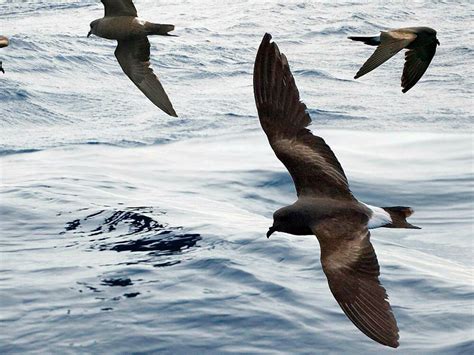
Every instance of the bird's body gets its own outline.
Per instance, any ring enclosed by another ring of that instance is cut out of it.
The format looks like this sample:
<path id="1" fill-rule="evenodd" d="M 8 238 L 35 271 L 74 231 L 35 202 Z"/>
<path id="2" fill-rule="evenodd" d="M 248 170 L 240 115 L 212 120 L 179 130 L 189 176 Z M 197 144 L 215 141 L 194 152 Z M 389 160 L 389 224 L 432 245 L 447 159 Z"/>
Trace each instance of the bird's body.
<path id="1" fill-rule="evenodd" d="M 411 89 L 418 81 L 423 76 L 436 52 L 436 48 L 439 42 L 436 36 L 437 32 L 433 29 L 428 27 L 410 27 L 387 31 L 382 31 L 380 35 L 370 37 L 352 36 L 348 38 L 355 41 L 360 41 L 368 45 L 374 46 L 378 46 L 374 53 L 363 65 L 354 77 L 356 79 L 368 73 L 382 64 L 403 49 L 407 49 L 405 56 L 406 60 L 402 77 L 402 88 L 404 93 Z"/>
<path id="2" fill-rule="evenodd" d="M 141 19 L 137 17 L 137 12 L 133 4 L 132 0 L 102 0 L 105 7 L 105 17 L 91 21 L 91 29 L 88 35 L 93 34 L 99 37 L 112 40 L 117 40 L 118 44 L 115 54 L 123 70 L 136 86 L 158 107 L 168 114 L 176 117 L 177 115 L 164 89 L 156 76 L 150 66 L 150 44 L 147 37 L 149 35 L 156 35 L 171 36 L 167 33 L 175 29 L 173 25 L 165 24 L 156 24 Z"/>
<path id="3" fill-rule="evenodd" d="M 317 226 L 322 221 L 328 218 L 332 218 L 344 213 L 357 213 L 366 216 L 367 222 L 370 218 L 371 213 L 370 209 L 357 201 L 346 201 L 321 197 L 301 196 L 291 205 L 282 208 L 275 212 L 277 219 L 284 219 L 289 223 L 281 223 L 281 229 L 278 231 L 296 235 L 313 235 L 312 226 Z"/>
<path id="4" fill-rule="evenodd" d="M 94 34 L 100 37 L 112 40 L 129 40 L 137 37 L 141 37 L 149 35 L 145 29 L 145 25 L 147 22 L 136 17 L 128 16 L 118 16 L 116 17 L 105 17 L 98 20 L 97 25 L 93 33 Z"/>
<path id="5" fill-rule="evenodd" d="M 387 227 L 392 228 L 419 228 L 409 224 L 405 219 L 414 212 L 410 207 L 374 207 L 358 201 L 352 194 L 345 174 L 335 155 L 322 138 L 314 135 L 306 127 L 312 122 L 305 105 L 299 100 L 299 93 L 285 56 L 280 52 L 276 44 L 270 42 L 271 36 L 266 33 L 258 50 L 254 71 L 254 95 L 261 125 L 274 152 L 288 170 L 294 182 L 298 198 L 294 204 L 278 209 L 273 216 L 273 224 L 267 233 L 267 237 L 277 231 L 297 235 L 316 235 L 321 247 L 321 262 L 332 293 L 347 316 L 366 335 L 382 344 L 393 347 L 398 347 L 398 328 L 384 289 L 379 282 L 379 267 L 376 255 L 371 243 L 369 228 Z"/>

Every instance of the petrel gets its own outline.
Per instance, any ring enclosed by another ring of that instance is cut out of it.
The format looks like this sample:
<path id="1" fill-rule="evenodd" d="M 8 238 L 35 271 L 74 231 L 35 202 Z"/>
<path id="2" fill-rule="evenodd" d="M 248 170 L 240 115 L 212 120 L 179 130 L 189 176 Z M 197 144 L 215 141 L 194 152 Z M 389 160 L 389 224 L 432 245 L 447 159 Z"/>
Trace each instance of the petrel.
<path id="1" fill-rule="evenodd" d="M 3 36 L 0 35 L 0 48 L 7 47 L 9 45 L 9 41 L 7 37 Z M 2 73 L 6 73 L 5 72 L 2 66 L 2 61 L 0 61 L 0 70 Z"/>
<path id="2" fill-rule="evenodd" d="M 378 46 L 373 54 L 363 65 L 354 77 L 356 79 L 366 74 L 379 66 L 403 49 L 409 49 L 405 54 L 405 63 L 401 80 L 402 92 L 405 93 L 415 85 L 423 75 L 434 57 L 437 47 L 440 43 L 436 36 L 437 32 L 433 29 L 428 27 L 412 27 L 408 28 L 403 28 L 387 31 L 382 31 L 379 36 L 365 37 L 352 36 L 347 38 L 356 41 L 361 41 L 368 45 Z"/>
<path id="3" fill-rule="evenodd" d="M 258 50 L 254 68 L 254 95 L 261 125 L 275 154 L 288 170 L 294 182 L 298 198 L 295 203 L 277 210 L 273 215 L 273 224 L 267 232 L 267 237 L 278 231 L 295 235 L 316 235 L 320 245 L 322 267 L 327 278 L 330 290 L 346 315 L 362 332 L 375 341 L 391 347 L 397 347 L 399 338 L 397 324 L 387 297 L 386 291 L 379 282 L 379 266 L 375 252 L 370 240 L 369 229 L 381 227 L 394 228 L 420 228 L 409 224 L 405 219 L 414 212 L 410 207 L 374 207 L 358 201 L 351 193 L 346 175 L 332 150 L 321 137 L 314 135 L 307 127 L 311 122 L 306 106 L 300 99 L 298 90 L 288 64 L 287 58 L 281 53 L 269 34 L 265 34 Z"/>
<path id="4" fill-rule="evenodd" d="M 105 8 L 105 15 L 103 18 L 94 20 L 90 25 L 90 31 L 87 36 L 88 37 L 93 34 L 103 38 L 110 39 L 118 41 L 118 45 L 115 51 L 115 55 L 122 69 L 125 73 L 140 90 L 158 107 L 169 115 L 178 117 L 165 91 L 157 77 L 150 66 L 150 45 L 147 36 L 152 35 L 173 36 L 168 33 L 174 30 L 174 25 L 166 24 L 157 24 L 145 21 L 137 18 L 137 11 L 132 0 L 101 0 Z"/>

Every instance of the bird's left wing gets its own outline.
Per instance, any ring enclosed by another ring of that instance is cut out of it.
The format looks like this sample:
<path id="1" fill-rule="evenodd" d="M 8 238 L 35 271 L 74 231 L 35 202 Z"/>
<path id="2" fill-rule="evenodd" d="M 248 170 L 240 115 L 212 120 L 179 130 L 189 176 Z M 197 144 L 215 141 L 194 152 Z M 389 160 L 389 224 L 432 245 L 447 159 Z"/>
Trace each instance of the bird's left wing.
<path id="1" fill-rule="evenodd" d="M 384 32 L 383 30 L 380 35 L 380 44 L 359 70 L 354 77 L 356 79 L 370 72 L 385 62 L 396 54 L 416 39 L 416 35 L 412 33 L 392 31 Z"/>
<path id="2" fill-rule="evenodd" d="M 311 123 L 311 119 L 304 103 L 300 101 L 299 92 L 285 56 L 279 50 L 275 42 L 270 42 L 271 34 L 265 34 L 260 45 L 255 62 L 254 71 L 254 95 L 261 125 L 268 138 L 270 144 L 276 155 L 288 170 L 293 179 L 298 196 L 327 197 L 337 199 L 354 200 L 348 182 L 342 167 L 331 149 L 321 137 L 315 135 L 306 127 Z"/>
<path id="3" fill-rule="evenodd" d="M 370 241 L 370 234 L 367 228 L 367 216 L 351 213 L 324 220 L 312 228 L 320 243 L 321 249 L 321 263 L 328 280 L 329 287 L 336 300 L 346 315 L 360 331 L 372 339 L 384 345 L 392 347 L 398 347 L 398 341 L 399 337 L 397 324 L 388 301 L 386 291 L 379 281 L 379 266 L 376 254 Z"/>
<path id="4" fill-rule="evenodd" d="M 431 62 L 436 52 L 437 43 L 434 42 L 427 45 L 410 50 L 405 53 L 405 63 L 401 81 L 402 88 L 403 88 L 402 92 L 406 92 L 414 86 L 424 74 Z"/>
<path id="5" fill-rule="evenodd" d="M 134 5 L 132 0 L 100 0 L 104 4 L 105 12 L 105 17 L 110 16 L 128 16 L 137 17 L 137 11 Z"/>
<path id="6" fill-rule="evenodd" d="M 126 41 L 119 41 L 115 53 L 119 63 L 125 73 L 146 96 L 158 107 L 171 116 L 178 117 L 163 87 L 150 66 L 150 44 L 146 36 Z"/>

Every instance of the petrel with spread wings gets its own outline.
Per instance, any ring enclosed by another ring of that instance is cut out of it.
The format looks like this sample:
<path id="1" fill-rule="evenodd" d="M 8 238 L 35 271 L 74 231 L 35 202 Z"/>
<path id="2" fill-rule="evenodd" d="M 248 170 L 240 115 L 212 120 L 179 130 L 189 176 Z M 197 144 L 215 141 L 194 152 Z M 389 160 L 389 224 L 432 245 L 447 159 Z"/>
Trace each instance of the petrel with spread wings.
<path id="1" fill-rule="evenodd" d="M 346 315 L 365 335 L 384 345 L 397 348 L 399 339 L 397 323 L 387 299 L 387 295 L 379 280 L 379 266 L 375 252 L 371 242 L 369 229 L 378 227 L 399 228 L 418 228 L 405 221 L 414 211 L 408 207 L 375 207 L 359 202 L 350 191 L 348 181 L 341 165 L 331 149 L 322 138 L 313 134 L 307 127 L 312 122 L 305 105 L 300 100 L 299 93 L 285 56 L 271 40 L 271 35 L 265 34 L 257 54 L 254 70 L 254 95 L 261 125 L 274 152 L 288 170 L 294 182 L 298 198 L 294 204 L 277 210 L 273 216 L 273 223 L 267 234 L 267 238 L 276 231 L 297 235 L 316 235 L 320 245 L 322 268 L 327 277 L 330 290 Z"/>
<path id="2" fill-rule="evenodd" d="M 0 35 L 0 48 L 7 47 L 9 45 L 9 41 L 7 37 L 3 36 Z M 0 70 L 2 73 L 6 73 L 5 72 L 2 66 L 2 62 L 0 60 Z"/>
<path id="3" fill-rule="evenodd" d="M 365 37 L 352 36 L 347 38 L 356 41 L 361 41 L 368 45 L 377 46 L 376 50 L 363 65 L 354 77 L 356 79 L 366 74 L 379 66 L 403 49 L 409 49 L 405 54 L 405 64 L 401 80 L 402 92 L 404 93 L 411 89 L 419 80 L 423 75 L 434 57 L 437 47 L 440 43 L 437 37 L 437 33 L 434 29 L 427 27 L 411 27 L 409 28 L 403 28 L 387 31 L 382 31 L 379 36 Z"/>
<path id="4" fill-rule="evenodd" d="M 174 25 L 164 24 L 157 24 L 145 21 L 137 18 L 137 11 L 132 0 L 101 0 L 105 8 L 105 17 L 91 22 L 88 37 L 93 34 L 103 38 L 110 39 L 118 41 L 118 45 L 115 51 L 115 55 L 122 69 L 125 73 L 140 90 L 158 107 L 169 115 L 178 117 L 165 91 L 157 77 L 150 66 L 150 45 L 147 36 L 152 35 L 172 36 L 168 33 L 174 30 Z"/>

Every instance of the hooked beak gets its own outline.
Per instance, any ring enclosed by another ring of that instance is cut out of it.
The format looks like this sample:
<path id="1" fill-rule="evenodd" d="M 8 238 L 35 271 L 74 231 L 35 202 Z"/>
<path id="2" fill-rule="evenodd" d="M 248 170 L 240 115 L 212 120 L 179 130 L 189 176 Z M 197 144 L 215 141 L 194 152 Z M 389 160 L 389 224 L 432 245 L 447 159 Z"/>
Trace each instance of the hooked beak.
<path id="1" fill-rule="evenodd" d="M 440 43 L 438 39 L 436 41 L 439 46 L 440 44 Z"/>
<path id="2" fill-rule="evenodd" d="M 87 38 L 89 38 L 92 33 L 92 31 L 89 31 L 87 35 Z"/>
<path id="3" fill-rule="evenodd" d="M 273 226 L 271 227 L 270 227 L 266 235 L 268 239 L 269 237 L 270 239 L 270 237 L 276 230 L 277 229 Z"/>

